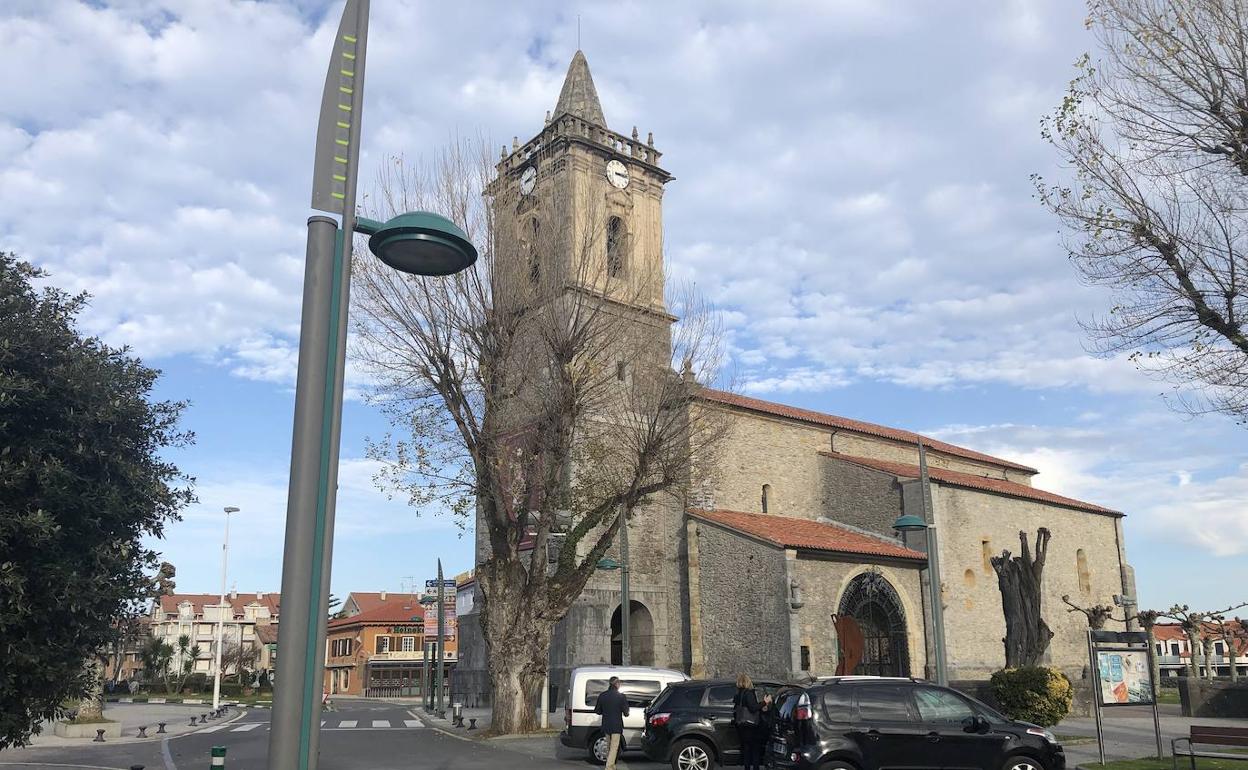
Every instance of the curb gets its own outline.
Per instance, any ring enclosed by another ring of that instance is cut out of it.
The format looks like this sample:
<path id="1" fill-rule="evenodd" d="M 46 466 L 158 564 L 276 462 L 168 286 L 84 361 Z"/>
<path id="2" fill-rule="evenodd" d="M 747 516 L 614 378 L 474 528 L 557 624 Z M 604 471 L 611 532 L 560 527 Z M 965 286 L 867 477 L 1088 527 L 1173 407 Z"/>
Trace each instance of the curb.
<path id="1" fill-rule="evenodd" d="M 406 711 L 428 728 L 462 741 L 477 743 L 481 742 L 481 739 L 460 733 L 436 723 L 431 719 L 413 709 L 409 709 Z"/>

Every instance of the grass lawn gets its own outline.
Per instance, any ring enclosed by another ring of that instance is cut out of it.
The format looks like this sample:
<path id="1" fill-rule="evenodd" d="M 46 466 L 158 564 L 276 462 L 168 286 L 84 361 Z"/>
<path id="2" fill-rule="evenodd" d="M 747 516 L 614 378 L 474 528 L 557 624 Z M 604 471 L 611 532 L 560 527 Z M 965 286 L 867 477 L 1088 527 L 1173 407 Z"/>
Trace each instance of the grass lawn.
<path id="1" fill-rule="evenodd" d="M 1174 704 L 1176 705 L 1180 703 L 1180 696 L 1177 688 L 1161 687 L 1158 692 L 1158 704 Z"/>
<path id="2" fill-rule="evenodd" d="M 1086 763 L 1079 765 L 1086 770 L 1172 770 L 1172 759 L 1168 757 L 1162 760 L 1151 758 L 1111 761 L 1102 765 L 1098 763 Z M 1221 760 L 1197 758 L 1196 763 L 1197 770 L 1243 770 L 1246 766 L 1245 761 L 1229 760 Z M 1179 769 L 1190 768 L 1190 759 L 1180 756 L 1178 762 Z"/>

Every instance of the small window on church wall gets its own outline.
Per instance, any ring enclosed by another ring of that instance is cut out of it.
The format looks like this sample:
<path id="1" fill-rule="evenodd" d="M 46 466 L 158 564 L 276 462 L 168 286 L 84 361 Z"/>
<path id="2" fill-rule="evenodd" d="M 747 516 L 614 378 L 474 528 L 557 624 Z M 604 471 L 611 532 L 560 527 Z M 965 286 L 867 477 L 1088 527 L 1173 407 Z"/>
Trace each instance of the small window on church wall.
<path id="1" fill-rule="evenodd" d="M 802 671 L 809 671 L 811 667 L 810 647 L 803 645 L 800 648 L 800 665 Z"/>
<path id="2" fill-rule="evenodd" d="M 769 483 L 762 486 L 761 503 L 761 513 L 768 513 L 769 505 L 770 487 Z"/>
<path id="3" fill-rule="evenodd" d="M 618 217 L 612 217 L 608 220 L 606 236 L 606 251 L 608 276 L 613 278 L 620 277 L 624 271 L 624 248 L 625 232 L 622 220 Z"/>
<path id="4" fill-rule="evenodd" d="M 976 576 L 974 570 L 968 568 L 964 573 L 964 583 L 966 588 L 973 589 L 976 583 Z"/>
<path id="5" fill-rule="evenodd" d="M 539 249 L 538 242 L 540 235 L 540 222 L 536 219 L 532 219 L 530 225 L 528 249 L 529 277 L 531 283 L 535 285 L 539 283 L 541 278 L 541 274 L 540 263 L 538 253 Z"/>
<path id="6" fill-rule="evenodd" d="M 627 382 L 627 363 L 623 361 L 619 361 L 617 364 L 617 368 L 616 372 L 618 381 L 623 382 Z"/>
<path id="7" fill-rule="evenodd" d="M 985 574 L 989 574 L 993 571 L 991 563 L 992 551 L 990 538 L 981 538 L 982 568 Z"/>
<path id="8" fill-rule="evenodd" d="M 1087 594 L 1091 592 L 1091 584 L 1090 573 L 1085 552 L 1083 549 L 1078 549 L 1076 554 L 1078 582 L 1081 593 Z"/>

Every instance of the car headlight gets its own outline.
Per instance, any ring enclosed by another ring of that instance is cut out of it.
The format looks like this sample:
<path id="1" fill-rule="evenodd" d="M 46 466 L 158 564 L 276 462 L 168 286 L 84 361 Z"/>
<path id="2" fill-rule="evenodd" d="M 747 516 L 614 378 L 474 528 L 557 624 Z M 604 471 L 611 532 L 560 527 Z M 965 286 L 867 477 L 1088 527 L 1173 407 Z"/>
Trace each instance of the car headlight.
<path id="1" fill-rule="evenodd" d="M 1058 741 L 1054 733 L 1047 729 L 1041 728 L 1028 728 L 1026 733 L 1041 737 L 1051 744 L 1058 745 Z"/>

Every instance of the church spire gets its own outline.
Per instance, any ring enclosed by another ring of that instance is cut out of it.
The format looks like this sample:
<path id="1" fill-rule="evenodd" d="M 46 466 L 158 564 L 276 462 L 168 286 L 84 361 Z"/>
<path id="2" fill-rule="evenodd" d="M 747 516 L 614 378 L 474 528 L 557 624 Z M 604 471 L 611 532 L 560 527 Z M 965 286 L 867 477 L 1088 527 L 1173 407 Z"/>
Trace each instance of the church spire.
<path id="1" fill-rule="evenodd" d="M 608 127 L 605 119 L 586 59 L 582 51 L 578 49 L 571 62 L 554 112 L 555 117 L 568 113 L 604 128 Z"/>

